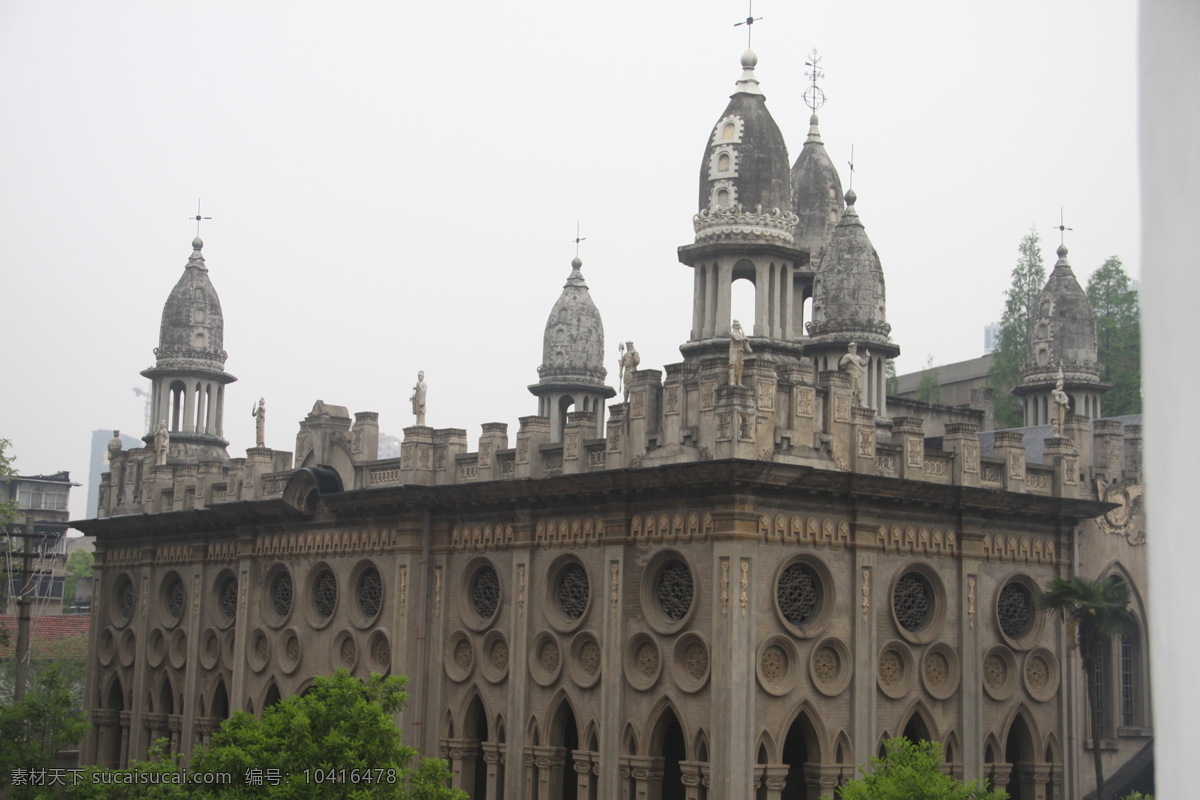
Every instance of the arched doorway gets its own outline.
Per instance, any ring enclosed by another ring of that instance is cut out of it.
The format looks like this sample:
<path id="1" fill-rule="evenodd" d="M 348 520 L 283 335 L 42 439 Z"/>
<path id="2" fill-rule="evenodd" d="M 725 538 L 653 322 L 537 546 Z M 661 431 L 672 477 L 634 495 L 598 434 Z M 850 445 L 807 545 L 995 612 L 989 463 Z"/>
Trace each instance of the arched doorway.
<path id="1" fill-rule="evenodd" d="M 681 762 L 686 760 L 686 748 L 682 726 L 673 710 L 669 706 L 663 710 L 651 739 L 651 755 L 663 757 L 662 773 L 661 800 L 686 800 L 685 788 L 682 779 Z"/>
<path id="2" fill-rule="evenodd" d="M 472 764 L 473 764 L 471 780 L 465 780 L 463 788 L 470 789 L 472 798 L 483 800 L 487 797 L 487 765 L 484 758 L 483 744 L 488 741 L 489 737 L 486 715 L 480 697 L 475 695 L 468 707 L 463 722 L 463 736 L 474 740 Z"/>
<path id="3" fill-rule="evenodd" d="M 577 722 L 570 704 L 564 696 L 560 701 L 552 719 L 549 730 L 548 744 L 554 751 L 551 763 L 554 764 L 550 778 L 551 796 L 565 800 L 578 800 L 578 788 L 574 752 L 579 749 L 579 735 Z"/>
<path id="4" fill-rule="evenodd" d="M 788 768 L 785 785 L 780 795 L 780 800 L 808 800 L 808 776 L 806 768 L 807 762 L 814 761 L 817 754 L 813 746 L 814 732 L 806 714 L 801 712 L 793 721 L 789 728 L 783 744 L 782 761 Z"/>
<path id="5" fill-rule="evenodd" d="M 1033 763 L 1038 757 L 1029 727 L 1023 715 L 1017 714 L 1012 721 L 1006 738 L 1004 758 L 1010 769 L 1010 780 L 1006 788 L 1010 800 L 1031 800 L 1034 796 L 1032 782 Z"/>

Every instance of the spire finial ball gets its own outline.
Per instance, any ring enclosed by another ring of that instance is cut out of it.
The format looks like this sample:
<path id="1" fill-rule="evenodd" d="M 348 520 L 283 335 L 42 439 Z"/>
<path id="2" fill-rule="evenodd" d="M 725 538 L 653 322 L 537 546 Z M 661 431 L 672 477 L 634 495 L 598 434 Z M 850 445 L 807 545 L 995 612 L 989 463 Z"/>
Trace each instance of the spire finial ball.
<path id="1" fill-rule="evenodd" d="M 571 260 L 571 265 L 573 269 L 579 269 L 582 265 L 582 260 L 577 256 Z"/>
<path id="2" fill-rule="evenodd" d="M 753 69 L 756 67 L 758 59 L 756 54 L 752 49 L 748 49 L 741 55 L 741 64 L 744 69 Z"/>
<path id="3" fill-rule="evenodd" d="M 1065 258 L 1068 252 L 1066 245 L 1061 243 L 1056 252 L 1059 258 Z"/>
<path id="4" fill-rule="evenodd" d="M 847 205 L 851 206 L 855 203 L 857 196 L 855 192 L 851 189 L 847 191 L 844 198 Z"/>
<path id="5" fill-rule="evenodd" d="M 193 240 L 192 245 L 194 250 L 201 250 L 203 246 L 203 240 L 198 236 Z"/>

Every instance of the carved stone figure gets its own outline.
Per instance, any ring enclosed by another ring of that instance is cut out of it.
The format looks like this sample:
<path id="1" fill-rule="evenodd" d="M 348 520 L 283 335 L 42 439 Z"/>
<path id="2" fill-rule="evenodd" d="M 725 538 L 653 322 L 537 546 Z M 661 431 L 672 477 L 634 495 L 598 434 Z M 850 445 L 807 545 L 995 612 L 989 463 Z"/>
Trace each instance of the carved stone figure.
<path id="1" fill-rule="evenodd" d="M 856 342 L 850 342 L 847 353 L 840 358 L 838 366 L 839 371 L 846 372 L 850 377 L 853 402 L 854 406 L 862 406 L 863 386 L 870 355 L 869 350 L 864 350 L 864 355 L 858 355 Z"/>
<path id="2" fill-rule="evenodd" d="M 109 441 L 107 445 L 107 449 L 109 464 L 113 463 L 123 450 L 123 446 L 120 438 L 120 434 L 119 430 L 113 430 L 113 436 Z"/>
<path id="3" fill-rule="evenodd" d="M 619 367 L 618 372 L 623 389 L 624 400 L 628 402 L 630 387 L 635 372 L 640 362 L 640 357 L 632 341 L 619 345 Z"/>
<path id="4" fill-rule="evenodd" d="M 1055 434 L 1062 436 L 1063 424 L 1070 402 L 1069 397 L 1064 389 L 1064 375 L 1060 365 L 1055 386 L 1051 393 L 1051 397 L 1054 407 L 1054 412 L 1052 420 L 1052 424 Z"/>
<path id="5" fill-rule="evenodd" d="M 261 448 L 265 447 L 265 418 L 266 414 L 265 407 L 265 399 L 260 397 L 258 403 L 252 407 L 252 415 L 255 419 L 256 431 L 256 447 Z"/>
<path id="6" fill-rule="evenodd" d="M 160 421 L 154 436 L 154 442 L 155 464 L 160 466 L 166 464 L 170 440 L 170 436 L 165 419 Z"/>
<path id="7" fill-rule="evenodd" d="M 418 371 L 417 382 L 413 388 L 413 393 L 410 398 L 412 405 L 412 410 L 416 418 L 416 425 L 421 426 L 425 425 L 427 386 L 424 379 L 426 374 L 422 371 Z"/>
<path id="8" fill-rule="evenodd" d="M 732 385 L 741 383 L 745 355 L 753 354 L 748 339 L 738 320 L 733 320 L 730 332 L 729 359 L 729 383 Z"/>

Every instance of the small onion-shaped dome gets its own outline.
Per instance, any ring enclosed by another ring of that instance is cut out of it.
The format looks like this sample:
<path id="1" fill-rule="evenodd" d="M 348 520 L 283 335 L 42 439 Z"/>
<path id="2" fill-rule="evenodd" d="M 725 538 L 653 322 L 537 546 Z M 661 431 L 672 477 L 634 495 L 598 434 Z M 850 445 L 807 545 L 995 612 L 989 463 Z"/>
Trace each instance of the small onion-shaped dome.
<path id="1" fill-rule="evenodd" d="M 818 269 L 845 206 L 839 175 L 821 140 L 817 114 L 810 117 L 810 129 L 802 150 L 791 169 L 792 209 L 797 216 L 795 232 L 795 246 L 810 253 L 810 263 Z"/>
<path id="2" fill-rule="evenodd" d="M 164 306 L 161 320 L 159 345 L 155 350 L 159 367 L 171 366 L 171 361 L 193 366 L 198 362 L 206 362 L 220 370 L 228 356 L 223 349 L 223 317 L 219 298 L 209 278 L 202 251 L 203 243 L 198 236 L 192 243 L 193 251 L 179 280 L 170 293 Z"/>
<path id="3" fill-rule="evenodd" d="M 827 252 L 814 281 L 812 318 L 807 328 L 811 336 L 843 338 L 848 335 L 860 342 L 885 344 L 891 328 L 886 321 L 884 276 L 879 256 L 870 241 L 855 209 L 856 194 L 851 190 L 845 195 L 846 207 L 835 229 Z"/>
<path id="4" fill-rule="evenodd" d="M 607 372 L 604 366 L 604 331 L 601 316 L 590 295 L 589 290 L 581 272 L 582 261 L 576 257 L 571 263 L 572 269 L 561 294 L 551 311 L 545 327 L 542 365 L 538 369 L 540 383 L 549 384 L 604 387 L 604 380 Z"/>
<path id="5" fill-rule="evenodd" d="M 1093 309 L 1084 291 L 1078 282 L 1067 259 L 1067 248 L 1061 245 L 1057 251 L 1058 259 L 1031 312 L 1028 333 L 1029 346 L 1026 382 L 1032 379 L 1054 383 L 1060 365 L 1072 383 L 1092 381 L 1099 382 L 1098 345 Z"/>
<path id="6" fill-rule="evenodd" d="M 763 214 L 782 214 L 790 219 L 791 197 L 788 154 L 782 133 L 768 110 L 754 74 L 758 56 L 748 49 L 742 57 L 743 74 L 725 110 L 714 126 L 705 149 L 700 169 L 698 206 L 701 215 L 738 209 Z"/>

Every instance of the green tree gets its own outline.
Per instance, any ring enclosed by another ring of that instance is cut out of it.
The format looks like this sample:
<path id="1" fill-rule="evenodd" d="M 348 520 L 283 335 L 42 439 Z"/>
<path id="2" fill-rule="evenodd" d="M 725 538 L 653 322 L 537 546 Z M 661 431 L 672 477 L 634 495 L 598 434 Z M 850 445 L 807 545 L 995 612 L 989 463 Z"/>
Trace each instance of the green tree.
<path id="1" fill-rule="evenodd" d="M 872 758 L 868 769 L 864 769 L 861 777 L 852 780 L 840 789 L 840 800 L 1006 800 L 1008 794 L 1002 790 L 988 791 L 986 781 L 961 782 L 941 772 L 942 750 L 940 743 L 928 741 L 913 742 L 901 737 L 888 740 L 885 744 L 886 754 L 883 758 Z"/>
<path id="2" fill-rule="evenodd" d="M 67 681 L 57 668 L 51 667 L 38 671 L 23 699 L 0 706 L 0 789 L 7 789 L 5 796 L 18 800 L 53 795 L 48 787 L 24 785 L 19 781 L 20 770 L 52 768 L 54 752 L 77 743 L 87 731 L 86 717 L 80 709 Z"/>
<path id="3" fill-rule="evenodd" d="M 69 612 L 74 607 L 77 579 L 92 577 L 94 561 L 94 553 L 80 549 L 71 553 L 66 562 L 67 575 L 64 582 L 63 608 Z"/>
<path id="4" fill-rule="evenodd" d="M 265 709 L 261 719 L 243 711 L 235 712 L 213 736 L 209 747 L 193 755 L 189 775 L 225 773 L 232 776 L 232 784 L 212 785 L 192 781 L 170 786 L 160 784 L 157 800 L 184 798 L 247 798 L 276 800 L 466 800 L 466 793 L 448 787 L 449 773 L 444 761 L 428 759 L 412 764 L 417 752 L 403 745 L 394 717 L 406 700 L 404 677 L 373 675 L 363 682 L 341 669 L 332 676 L 315 678 L 312 688 L 303 695 L 291 696 Z M 92 767 L 87 779 L 67 792 L 69 800 L 114 800 L 150 796 L 113 794 L 111 786 L 92 783 L 90 773 L 103 771 Z M 160 752 L 149 762 L 137 763 L 124 772 L 171 774 L 177 769 L 172 759 Z M 266 770 L 279 770 L 269 777 Z"/>
<path id="5" fill-rule="evenodd" d="M 1114 579 L 1095 581 L 1076 576 L 1070 580 L 1056 577 L 1047 585 L 1039 599 L 1039 607 L 1048 614 L 1059 614 L 1074 628 L 1079 646 L 1089 706 L 1093 760 L 1098 800 L 1104 800 L 1101 791 L 1104 783 L 1100 743 L 1102 736 L 1098 711 L 1103 705 L 1095 679 L 1101 668 L 1105 644 L 1114 637 L 1131 633 L 1136 628 L 1136 619 L 1128 607 L 1129 591 L 1125 582 Z"/>
<path id="6" fill-rule="evenodd" d="M 920 377 L 916 391 L 915 399 L 921 402 L 933 404 L 944 404 L 939 370 L 935 367 L 932 353 L 927 359 L 924 371 Z"/>
<path id="7" fill-rule="evenodd" d="M 9 455 L 7 451 L 11 446 L 11 441 L 5 438 L 0 438 L 0 479 L 15 476 L 17 471 L 11 464 L 16 460 L 15 456 Z M 6 526 L 15 519 L 17 508 L 16 499 L 0 502 L 0 526 Z"/>
<path id="8" fill-rule="evenodd" d="M 1023 365 L 1028 355 L 1028 325 L 1032 309 L 1046 282 L 1046 275 L 1041 253 L 1040 237 L 1033 228 L 1021 241 L 1018 248 L 1019 258 L 1012 271 L 1010 288 L 1005 292 L 1005 307 L 1001 319 L 1001 328 L 989 378 L 990 384 L 994 390 L 997 427 L 1001 429 L 1024 426 L 1023 406 L 1011 392 L 1021 381 Z"/>
<path id="9" fill-rule="evenodd" d="M 1095 316 L 1098 342 L 1098 357 L 1103 369 L 1102 380 L 1113 385 L 1103 398 L 1103 409 L 1106 417 L 1141 413 L 1140 313 L 1138 292 L 1130 287 L 1130 280 L 1118 256 L 1112 256 L 1088 278 L 1086 292 Z"/>

